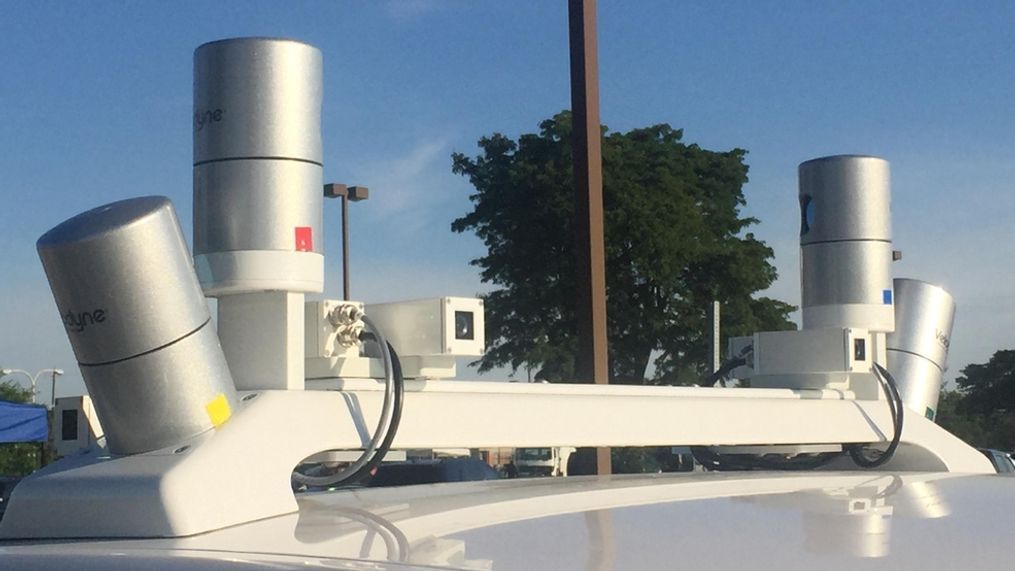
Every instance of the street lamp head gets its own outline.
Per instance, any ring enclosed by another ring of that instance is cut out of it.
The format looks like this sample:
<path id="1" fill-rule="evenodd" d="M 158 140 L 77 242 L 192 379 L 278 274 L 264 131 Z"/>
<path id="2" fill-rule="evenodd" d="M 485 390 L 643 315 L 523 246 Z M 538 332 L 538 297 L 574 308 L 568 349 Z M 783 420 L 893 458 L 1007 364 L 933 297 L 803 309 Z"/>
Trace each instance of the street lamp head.
<path id="1" fill-rule="evenodd" d="M 348 196 L 348 200 L 353 201 L 359 201 L 366 200 L 369 196 L 369 191 L 368 187 L 362 186 L 352 186 L 347 188 Z"/>
<path id="2" fill-rule="evenodd" d="M 58 376 L 60 376 L 64 374 L 64 370 L 63 369 L 55 368 L 57 369 L 53 369 L 53 373 Z"/>
<path id="3" fill-rule="evenodd" d="M 324 196 L 327 198 L 331 198 L 348 197 L 348 190 L 345 184 L 332 183 L 324 184 Z"/>
<path id="4" fill-rule="evenodd" d="M 0 370 L 0 377 L 10 375 L 13 371 L 14 370 L 3 368 L 1 369 Z"/>

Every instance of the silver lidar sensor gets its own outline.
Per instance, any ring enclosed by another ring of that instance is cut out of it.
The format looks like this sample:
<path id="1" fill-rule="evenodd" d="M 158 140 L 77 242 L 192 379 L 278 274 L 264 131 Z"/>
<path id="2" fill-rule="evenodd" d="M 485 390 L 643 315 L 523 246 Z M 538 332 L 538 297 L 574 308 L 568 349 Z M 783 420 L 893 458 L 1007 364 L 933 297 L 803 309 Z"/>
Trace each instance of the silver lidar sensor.
<path id="1" fill-rule="evenodd" d="M 212 296 L 266 291 L 319 292 L 323 290 L 323 189 L 321 129 L 322 83 L 322 54 L 317 48 L 295 40 L 267 38 L 237 38 L 200 45 L 194 53 L 194 256 L 199 280 L 206 294 Z"/>
<path id="2" fill-rule="evenodd" d="M 876 157 L 843 155 L 815 159 L 800 164 L 799 172 L 802 314 L 804 328 L 849 327 L 868 329 L 875 332 L 893 331 L 895 314 L 891 267 L 892 260 L 889 162 Z"/>
<path id="3" fill-rule="evenodd" d="M 955 311 L 955 302 L 951 295 L 941 287 L 914 279 L 895 279 L 894 284 L 896 296 L 896 330 L 887 336 L 887 367 L 897 381 L 900 394 L 908 408 L 932 420 L 936 417 L 942 379 L 947 366 L 947 358 Z"/>
<path id="4" fill-rule="evenodd" d="M 115 454 L 133 454 L 167 447 L 218 426 L 227 421 L 236 403 L 235 388 L 210 319 L 208 308 L 195 275 L 189 251 L 170 201 L 164 197 L 143 197 L 116 202 L 80 214 L 51 229 L 38 240 L 37 247 L 62 320 L 88 390 L 105 431 L 109 448 Z"/>

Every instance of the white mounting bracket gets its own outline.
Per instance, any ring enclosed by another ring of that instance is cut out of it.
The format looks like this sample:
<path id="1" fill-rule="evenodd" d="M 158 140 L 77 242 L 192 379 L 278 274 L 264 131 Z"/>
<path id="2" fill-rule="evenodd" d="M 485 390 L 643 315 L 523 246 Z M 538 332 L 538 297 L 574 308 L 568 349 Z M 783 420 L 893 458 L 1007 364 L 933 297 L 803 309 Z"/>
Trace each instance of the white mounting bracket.
<path id="1" fill-rule="evenodd" d="M 327 383 L 332 391 L 267 391 L 245 394 L 232 419 L 221 427 L 173 448 L 115 459 L 91 453 L 65 459 L 23 480 L 16 488 L 0 528 L 0 538 L 182 537 L 297 511 L 290 485 L 290 473 L 301 460 L 324 450 L 363 448 L 378 417 L 383 397 L 383 384 L 374 380 L 314 381 L 307 385 Z M 891 419 L 885 401 L 856 401 L 847 393 L 812 390 L 524 384 L 455 381 L 407 382 L 402 423 L 393 444 L 394 449 L 569 446 L 615 446 L 833 444 L 887 441 L 891 435 Z M 896 456 L 882 469 L 990 473 L 994 470 L 981 454 L 925 418 L 909 415 Z"/>

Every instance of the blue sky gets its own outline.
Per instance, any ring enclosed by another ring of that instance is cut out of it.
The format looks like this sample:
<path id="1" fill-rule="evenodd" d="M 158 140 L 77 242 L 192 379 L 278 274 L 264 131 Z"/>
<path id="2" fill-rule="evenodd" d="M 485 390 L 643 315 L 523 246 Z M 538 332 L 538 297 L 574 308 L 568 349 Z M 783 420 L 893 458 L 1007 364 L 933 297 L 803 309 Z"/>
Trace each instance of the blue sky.
<path id="1" fill-rule="evenodd" d="M 49 228 L 82 210 L 134 195 L 159 194 L 171 197 L 190 235 L 192 51 L 203 42 L 234 36 L 285 36 L 318 45 L 325 57 L 325 181 L 369 185 L 371 199 L 351 206 L 353 294 L 368 302 L 484 291 L 469 261 L 484 252 L 477 238 L 450 233 L 449 222 L 469 210 L 469 184 L 449 171 L 452 151 L 475 153 L 478 137 L 497 131 L 513 136 L 536 129 L 539 121 L 569 106 L 566 1 L 458 2 L 410 0 L 402 2 L 4 2 L 0 33 L 0 366 L 33 370 L 56 366 L 68 371 L 58 394 L 80 393 L 83 387 L 34 249 L 34 241 Z M 905 258 L 895 266 L 896 275 L 936 282 L 952 292 L 958 304 L 948 378 L 969 362 L 984 362 L 995 350 L 1009 347 L 1015 316 L 1011 287 L 1015 214 L 1015 116 L 1011 105 L 1015 76 L 1014 4 L 1002 3 L 922 2 L 599 2 L 602 120 L 615 131 L 664 122 L 685 129 L 685 140 L 718 150 L 739 147 L 749 150 L 748 213 L 762 220 L 754 231 L 775 249 L 780 278 L 769 294 L 799 304 L 796 166 L 809 158 L 840 153 L 878 154 L 892 163 L 894 237 Z M 340 252 L 337 204 L 328 204 L 326 250 Z M 340 295 L 339 256 L 330 256 L 328 294 Z"/>

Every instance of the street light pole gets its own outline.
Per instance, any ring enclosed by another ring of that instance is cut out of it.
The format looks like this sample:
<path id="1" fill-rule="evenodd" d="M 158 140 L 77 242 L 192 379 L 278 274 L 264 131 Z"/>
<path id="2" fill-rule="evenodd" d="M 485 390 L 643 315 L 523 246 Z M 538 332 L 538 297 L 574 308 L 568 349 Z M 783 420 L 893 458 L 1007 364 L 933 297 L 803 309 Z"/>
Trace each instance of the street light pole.
<path id="1" fill-rule="evenodd" d="M 56 378 L 58 374 L 62 374 L 62 370 L 55 369 L 51 369 L 51 375 L 52 373 L 51 382 L 51 403 L 50 408 L 55 410 L 55 394 Z"/>
<path id="2" fill-rule="evenodd" d="M 331 183 L 324 185 L 324 197 L 329 198 L 341 198 L 342 250 L 343 288 L 343 300 L 350 300 L 349 242 L 348 231 L 349 224 L 348 219 L 348 202 L 366 200 L 369 195 L 369 189 L 364 186 L 354 186 L 348 187 L 343 184 Z"/>
<path id="3" fill-rule="evenodd" d="M 33 375 L 27 371 L 22 369 L 5 369 L 0 369 L 0 378 L 16 373 L 24 374 L 29 380 L 31 384 L 32 399 L 32 403 L 36 405 L 37 387 L 37 379 L 44 373 L 52 373 L 52 385 L 51 408 L 55 406 L 55 388 L 56 376 L 65 374 L 63 370 L 58 368 L 48 368 L 40 370 Z"/>

